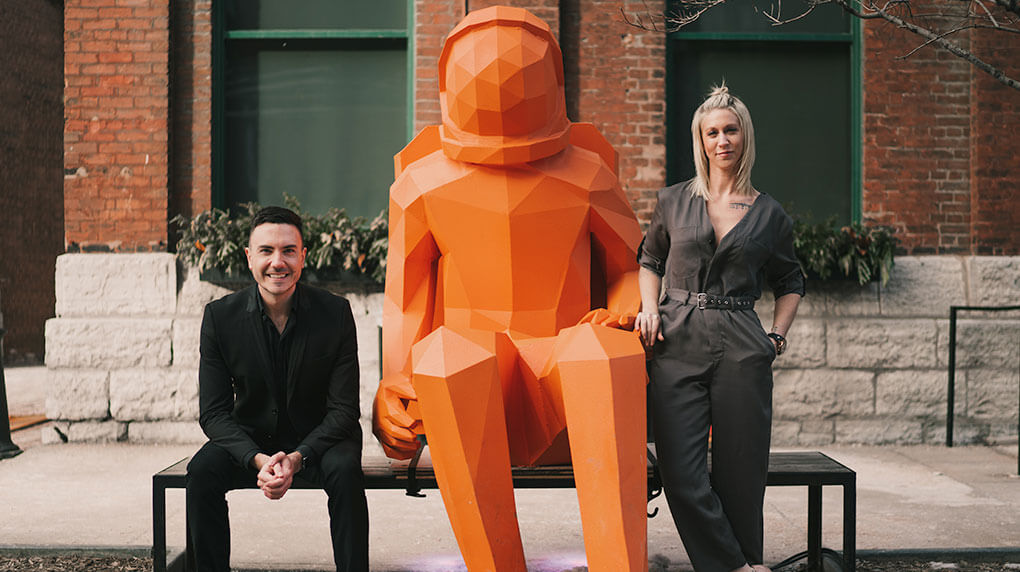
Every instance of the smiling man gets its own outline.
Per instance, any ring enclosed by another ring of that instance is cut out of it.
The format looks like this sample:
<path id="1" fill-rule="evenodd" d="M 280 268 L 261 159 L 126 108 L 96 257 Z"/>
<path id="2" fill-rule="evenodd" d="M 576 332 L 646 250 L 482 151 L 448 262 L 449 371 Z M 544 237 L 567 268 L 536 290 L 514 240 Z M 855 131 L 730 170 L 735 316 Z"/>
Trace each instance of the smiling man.
<path id="1" fill-rule="evenodd" d="M 282 207 L 266 207 L 255 214 L 245 254 L 256 284 L 206 305 L 201 331 L 199 383 L 201 425 L 209 440 L 193 457 L 188 467 L 187 497 L 188 517 L 198 571 L 228 572 L 230 543 L 226 491 L 256 482 L 268 499 L 281 499 L 290 488 L 297 473 L 327 492 L 334 557 L 338 572 L 368 571 L 368 514 L 360 462 L 362 437 L 359 422 L 359 373 L 355 325 L 348 300 L 299 282 L 305 259 L 300 216 Z"/>

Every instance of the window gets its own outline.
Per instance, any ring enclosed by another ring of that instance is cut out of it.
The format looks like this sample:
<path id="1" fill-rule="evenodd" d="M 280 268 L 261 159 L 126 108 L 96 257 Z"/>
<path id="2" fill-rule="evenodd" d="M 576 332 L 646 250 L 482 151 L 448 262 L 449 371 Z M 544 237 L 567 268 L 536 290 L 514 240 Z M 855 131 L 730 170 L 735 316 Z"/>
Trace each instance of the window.
<path id="1" fill-rule="evenodd" d="M 350 215 L 375 216 L 388 204 L 388 188 L 393 179 L 393 156 L 408 141 L 411 128 L 410 63 L 409 48 L 410 2 L 406 0 L 301 0 L 222 0 L 216 4 L 217 52 L 215 57 L 214 206 L 229 207 L 251 200 L 264 204 L 282 204 L 284 192 L 297 197 L 305 211 L 320 213 L 331 207 L 345 208 Z"/>
<path id="2" fill-rule="evenodd" d="M 757 156 L 752 176 L 754 187 L 775 197 L 792 212 L 818 222 L 833 214 L 841 224 L 860 218 L 859 22 L 834 5 L 819 6 L 809 17 L 781 26 L 772 26 L 750 3 L 736 2 L 715 6 L 694 23 L 669 36 L 667 47 L 667 178 L 670 184 L 694 177 L 690 124 L 693 113 L 713 85 L 723 82 L 748 105 L 754 122 Z"/>

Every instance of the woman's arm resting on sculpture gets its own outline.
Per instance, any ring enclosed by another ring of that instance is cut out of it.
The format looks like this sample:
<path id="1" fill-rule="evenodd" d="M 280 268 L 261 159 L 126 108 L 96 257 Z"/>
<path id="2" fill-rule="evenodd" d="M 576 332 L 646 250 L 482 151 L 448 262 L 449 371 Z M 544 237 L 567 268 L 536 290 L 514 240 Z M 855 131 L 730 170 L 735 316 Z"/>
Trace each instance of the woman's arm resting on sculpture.
<path id="1" fill-rule="evenodd" d="M 639 286 L 642 304 L 641 309 L 637 315 L 635 323 L 635 330 L 640 331 L 642 339 L 646 347 L 652 347 L 656 341 L 664 340 L 661 330 L 660 318 L 658 308 L 658 303 L 661 287 L 661 277 L 650 269 L 642 266 L 639 271 Z"/>

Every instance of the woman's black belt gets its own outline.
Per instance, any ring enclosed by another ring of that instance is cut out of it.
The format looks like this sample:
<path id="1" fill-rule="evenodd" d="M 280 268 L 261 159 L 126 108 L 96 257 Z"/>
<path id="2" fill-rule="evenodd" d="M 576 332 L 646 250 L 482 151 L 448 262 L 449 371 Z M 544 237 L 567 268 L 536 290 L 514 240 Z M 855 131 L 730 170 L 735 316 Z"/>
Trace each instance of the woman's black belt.
<path id="1" fill-rule="evenodd" d="M 754 308 L 755 300 L 752 296 L 723 296 L 705 293 L 696 293 L 681 289 L 667 288 L 666 292 L 669 297 L 683 304 L 693 305 L 702 310 L 709 309 L 732 310 L 750 310 Z"/>

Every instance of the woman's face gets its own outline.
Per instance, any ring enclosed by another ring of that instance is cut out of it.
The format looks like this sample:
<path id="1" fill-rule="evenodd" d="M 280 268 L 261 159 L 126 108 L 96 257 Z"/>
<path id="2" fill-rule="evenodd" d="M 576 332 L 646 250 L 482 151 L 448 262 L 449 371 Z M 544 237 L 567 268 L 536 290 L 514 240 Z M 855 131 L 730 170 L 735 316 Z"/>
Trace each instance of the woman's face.
<path id="1" fill-rule="evenodd" d="M 728 109 L 715 109 L 706 114 L 701 123 L 701 134 L 703 147 L 711 168 L 732 171 L 736 170 L 744 150 L 744 135 L 736 115 Z"/>

